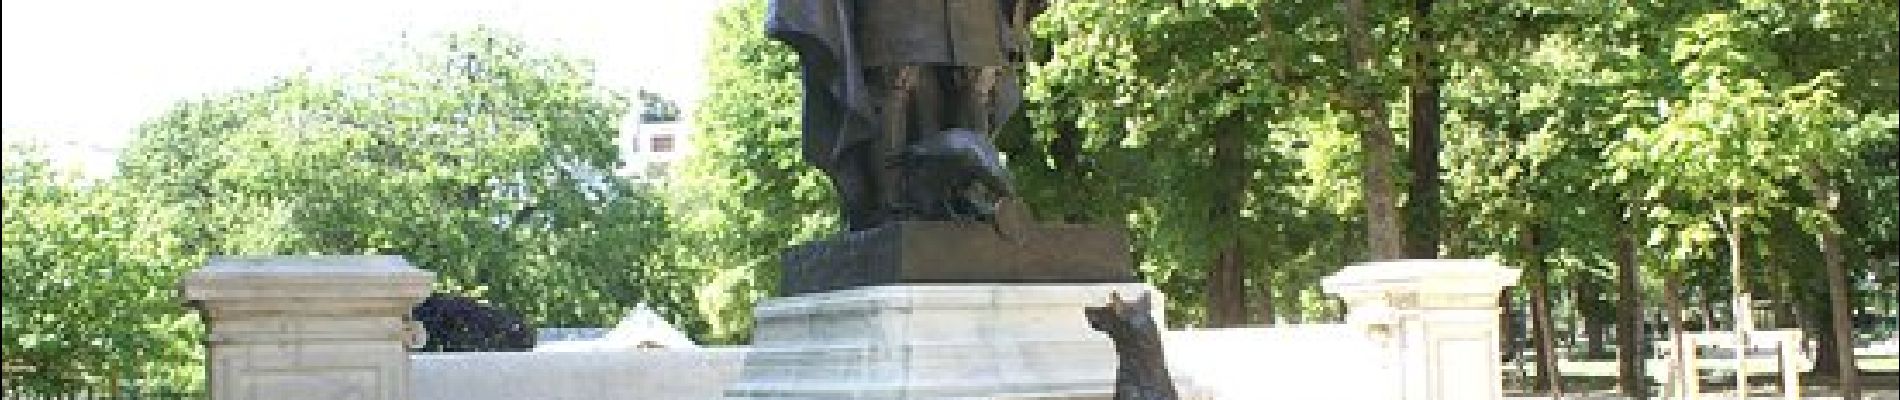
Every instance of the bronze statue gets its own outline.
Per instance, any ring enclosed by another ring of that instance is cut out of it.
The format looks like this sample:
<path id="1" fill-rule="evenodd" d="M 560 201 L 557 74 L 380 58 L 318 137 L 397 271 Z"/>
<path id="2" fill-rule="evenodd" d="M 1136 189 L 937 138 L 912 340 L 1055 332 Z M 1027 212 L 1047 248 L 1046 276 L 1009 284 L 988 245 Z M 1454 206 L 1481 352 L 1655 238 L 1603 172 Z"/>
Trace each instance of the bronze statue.
<path id="1" fill-rule="evenodd" d="M 1152 303 L 1148 294 L 1143 294 L 1133 302 L 1125 301 L 1116 293 L 1111 292 L 1110 299 L 1105 306 L 1085 308 L 1084 314 L 1091 327 L 1106 334 L 1112 341 L 1118 357 L 1117 375 L 1113 400 L 1176 400 L 1180 398 L 1166 366 L 1166 361 L 1161 339 L 1161 332 L 1152 315 Z"/>
<path id="2" fill-rule="evenodd" d="M 1012 115 L 1022 98 L 1012 64 L 1019 59 L 1019 30 L 1039 8 L 1025 0 L 772 0 L 766 27 L 768 35 L 792 46 L 799 54 L 804 89 L 804 158 L 828 174 L 839 195 L 847 231 L 865 230 L 900 220 L 998 220 L 997 205 L 1016 194 L 991 138 L 995 127 Z"/>

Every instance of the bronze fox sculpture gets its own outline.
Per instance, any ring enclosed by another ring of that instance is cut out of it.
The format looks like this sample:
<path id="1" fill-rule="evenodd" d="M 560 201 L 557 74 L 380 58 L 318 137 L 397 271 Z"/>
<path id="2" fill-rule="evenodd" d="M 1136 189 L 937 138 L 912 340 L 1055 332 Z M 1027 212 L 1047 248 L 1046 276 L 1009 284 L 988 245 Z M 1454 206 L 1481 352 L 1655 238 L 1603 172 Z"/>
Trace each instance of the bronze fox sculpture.
<path id="1" fill-rule="evenodd" d="M 1160 331 L 1152 315 L 1152 304 L 1147 293 L 1131 302 L 1122 300 L 1118 294 L 1112 292 L 1107 304 L 1100 307 L 1089 307 L 1085 309 L 1085 316 L 1093 328 L 1108 335 L 1113 343 L 1119 360 L 1114 395 L 1114 400 L 1178 400 L 1179 396 L 1166 366 Z"/>

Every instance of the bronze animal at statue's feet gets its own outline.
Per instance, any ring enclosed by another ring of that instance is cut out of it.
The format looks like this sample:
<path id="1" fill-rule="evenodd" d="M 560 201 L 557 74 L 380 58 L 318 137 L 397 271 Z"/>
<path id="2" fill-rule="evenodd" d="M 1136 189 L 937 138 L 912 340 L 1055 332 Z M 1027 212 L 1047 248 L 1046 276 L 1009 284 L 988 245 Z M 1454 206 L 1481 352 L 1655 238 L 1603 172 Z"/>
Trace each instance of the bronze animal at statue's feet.
<path id="1" fill-rule="evenodd" d="M 924 136 L 910 144 L 896 162 L 905 169 L 913 183 L 906 197 L 917 217 L 929 220 L 974 221 L 995 221 L 998 200 L 1015 196 L 1015 188 L 997 150 L 985 133 L 967 129 L 950 129 Z"/>
<path id="2" fill-rule="evenodd" d="M 1123 301 L 1118 294 L 1112 293 L 1108 302 L 1105 306 L 1085 308 L 1085 316 L 1093 328 L 1108 335 L 1112 341 L 1119 359 L 1115 387 L 1114 400 L 1178 400 L 1179 396 L 1166 366 L 1160 331 L 1152 315 L 1152 304 L 1148 295 L 1144 294 L 1132 302 Z"/>

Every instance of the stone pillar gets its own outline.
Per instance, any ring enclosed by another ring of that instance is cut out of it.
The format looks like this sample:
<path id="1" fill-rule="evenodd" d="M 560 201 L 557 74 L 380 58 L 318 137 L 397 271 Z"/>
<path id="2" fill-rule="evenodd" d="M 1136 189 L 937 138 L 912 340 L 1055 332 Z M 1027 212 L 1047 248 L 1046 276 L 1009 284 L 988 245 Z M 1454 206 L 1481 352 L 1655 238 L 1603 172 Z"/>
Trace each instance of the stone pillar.
<path id="1" fill-rule="evenodd" d="M 411 267 L 398 256 L 317 256 L 309 257 L 213 257 L 205 268 L 190 273 L 181 283 L 183 298 L 200 313 L 207 326 L 207 365 L 211 400 L 263 399 L 355 399 L 392 400 L 409 399 L 409 362 L 406 350 L 406 320 L 413 306 L 430 292 L 433 274 Z"/>
<path id="2" fill-rule="evenodd" d="M 1409 400 L 1484 399 L 1503 399 L 1498 327 L 1501 310 L 1496 305 L 1498 291 L 1514 284 L 1519 274 L 1519 270 L 1502 267 L 1489 260 L 1400 260 L 1352 265 L 1323 281 L 1326 292 L 1341 296 L 1347 303 L 1347 323 L 1362 327 L 1389 346 L 1398 380 L 1394 398 Z"/>

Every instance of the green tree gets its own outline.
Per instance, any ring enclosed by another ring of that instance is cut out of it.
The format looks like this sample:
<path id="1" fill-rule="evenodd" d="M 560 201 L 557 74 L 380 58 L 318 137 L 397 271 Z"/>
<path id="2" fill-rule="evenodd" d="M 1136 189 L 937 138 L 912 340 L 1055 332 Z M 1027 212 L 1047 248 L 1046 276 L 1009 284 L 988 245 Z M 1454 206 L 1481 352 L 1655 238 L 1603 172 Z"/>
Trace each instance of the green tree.
<path id="1" fill-rule="evenodd" d="M 173 288 L 183 272 L 200 265 L 204 257 L 194 254 L 176 233 L 190 221 L 177 208 L 146 192 L 110 182 L 80 181 L 70 172 L 52 167 L 33 147 L 8 145 L 4 157 L 4 245 L 0 255 L 4 260 L 4 313 L 0 313 L 0 328 L 5 331 L 6 392 L 55 395 L 83 391 L 126 395 L 194 392 L 203 380 L 200 324 L 177 301 Z"/>
<path id="2" fill-rule="evenodd" d="M 1443 179 L 1441 159 L 1442 145 L 1441 135 L 1443 118 L 1442 90 L 1444 80 L 1439 42 L 1444 18 L 1433 13 L 1436 0 L 1413 0 L 1408 16 L 1412 35 L 1407 50 L 1406 66 L 1409 77 L 1408 134 L 1410 145 L 1408 152 L 1408 166 L 1411 177 L 1404 202 L 1405 254 L 1407 258 L 1422 259 L 1437 258 L 1440 253 L 1442 217 L 1442 183 Z"/>
<path id="3" fill-rule="evenodd" d="M 839 228 L 832 189 L 823 174 L 800 159 L 800 85 L 797 59 L 791 48 L 770 40 L 763 33 L 766 2 L 749 1 L 730 4 L 717 12 L 708 48 L 707 66 L 710 90 L 695 110 L 695 150 L 668 188 L 669 210 L 676 237 L 669 258 L 672 264 L 695 277 L 690 280 L 702 296 L 697 299 L 710 340 L 742 343 L 750 332 L 752 304 L 770 294 L 777 282 L 779 253 L 789 246 L 836 232 Z"/>
<path id="4" fill-rule="evenodd" d="M 1388 109 L 1376 79 L 1381 75 L 1381 53 L 1375 47 L 1370 20 L 1376 11 L 1368 9 L 1365 0 L 1341 0 L 1345 57 L 1354 69 L 1348 76 L 1341 101 L 1343 107 L 1354 111 L 1353 130 L 1358 132 L 1363 153 L 1361 179 L 1367 217 L 1366 226 L 1370 259 L 1402 259 L 1405 253 L 1404 218 L 1399 213 L 1399 191 L 1390 162 L 1397 152 L 1389 122 Z"/>
<path id="5" fill-rule="evenodd" d="M 486 29 L 447 35 L 439 40 L 413 43 L 356 75 L 333 78 L 291 77 L 269 86 L 183 103 L 142 128 L 122 158 L 123 180 L 181 206 L 196 224 L 182 239 L 199 254 L 396 254 L 437 273 L 440 290 L 471 294 L 516 311 L 540 326 L 608 324 L 635 302 L 651 302 L 675 317 L 693 315 L 690 288 L 670 285 L 667 271 L 653 255 L 667 232 L 661 206 L 645 186 L 609 174 L 617 164 L 617 121 L 627 113 L 627 99 L 592 82 L 586 63 L 533 50 L 517 39 Z"/>
<path id="6" fill-rule="evenodd" d="M 1740 9 L 1692 14 L 1680 21 L 1679 35 L 1665 47 L 1674 66 L 1674 87 L 1664 87 L 1656 101 L 1663 120 L 1655 129 L 1635 130 L 1615 149 L 1614 157 L 1649 179 L 1647 193 L 1676 193 L 1687 200 L 1706 205 L 1704 216 L 1722 231 L 1730 274 L 1729 289 L 1735 315 L 1730 325 L 1736 329 L 1751 328 L 1752 293 L 1765 282 L 1749 279 L 1748 261 L 1768 262 L 1770 255 L 1751 255 L 1750 250 L 1767 247 L 1752 244 L 1804 239 L 1766 228 L 1783 213 L 1795 213 L 1805 230 L 1813 233 L 1823 257 L 1822 270 L 1831 278 L 1845 277 L 1838 221 L 1839 190 L 1832 177 L 1851 178 L 1859 154 L 1893 129 L 1893 110 L 1854 105 L 1855 92 L 1843 92 L 1841 79 L 1861 71 L 1853 64 L 1837 64 L 1832 68 L 1812 68 L 1813 59 L 1778 49 L 1783 35 L 1757 29 L 1761 26 L 1791 26 L 1797 37 L 1812 37 L 1801 33 L 1828 29 L 1803 23 L 1843 10 L 1752 3 Z M 1826 301 L 1835 316 L 1823 333 L 1849 329 L 1843 313 L 1850 312 L 1848 286 L 1844 279 L 1827 279 L 1828 292 L 1841 294 Z M 1852 360 L 1851 352 L 1833 342 L 1850 342 L 1840 334 L 1819 336 L 1833 348 L 1823 353 L 1823 361 Z M 1840 362 L 1843 386 L 1851 394 L 1856 391 L 1851 362 Z M 1891 83 L 1869 85 L 1870 92 L 1891 91 Z"/>
<path id="7" fill-rule="evenodd" d="M 1300 243 L 1306 237 L 1281 233 L 1313 220 L 1300 218 L 1289 185 L 1299 171 L 1292 163 L 1301 141 L 1284 111 L 1316 101 L 1295 97 L 1288 82 L 1314 81 L 1317 68 L 1300 63 L 1300 56 L 1318 51 L 1288 35 L 1311 24 L 1314 7 L 1270 7 L 1254 2 L 1209 2 L 1057 3 L 1036 22 L 1036 33 L 1048 53 L 1028 67 L 1029 128 L 1013 145 L 1002 139 L 1036 209 L 1046 213 L 1095 216 L 1097 222 L 1128 225 L 1133 233 L 1142 275 L 1178 299 L 1203 298 L 1203 303 L 1173 302 L 1167 305 L 1175 320 L 1200 320 L 1213 327 L 1247 323 L 1249 288 L 1257 288 L 1262 323 L 1271 321 L 1274 308 L 1277 288 L 1306 283 L 1280 279 L 1301 275 L 1287 259 L 1306 250 Z M 1083 193 L 1099 202 L 1078 205 L 1073 199 Z"/>

